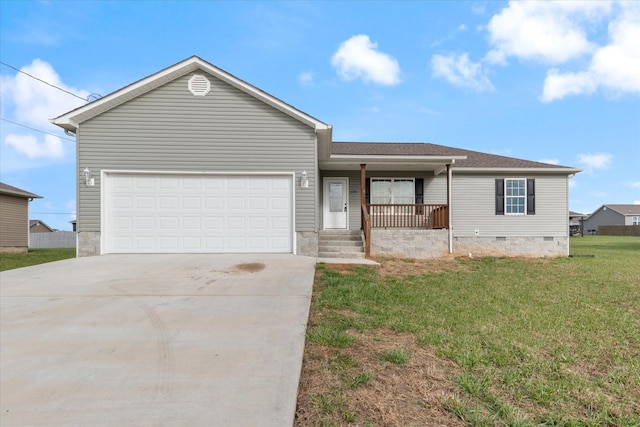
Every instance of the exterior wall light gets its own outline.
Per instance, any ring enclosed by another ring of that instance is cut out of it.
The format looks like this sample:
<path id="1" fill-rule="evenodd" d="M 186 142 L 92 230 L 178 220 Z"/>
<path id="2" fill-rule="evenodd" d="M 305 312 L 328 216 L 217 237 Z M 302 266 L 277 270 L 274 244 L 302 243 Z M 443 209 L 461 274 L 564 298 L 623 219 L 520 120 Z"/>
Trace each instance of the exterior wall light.
<path id="1" fill-rule="evenodd" d="M 94 178 L 91 177 L 91 171 L 87 168 L 85 168 L 83 172 L 83 178 L 84 176 L 86 186 L 93 186 L 95 185 L 95 181 Z"/>
<path id="2" fill-rule="evenodd" d="M 307 178 L 307 173 L 305 169 L 301 174 L 301 180 L 300 182 L 301 188 L 308 188 L 309 186 L 309 182 Z"/>

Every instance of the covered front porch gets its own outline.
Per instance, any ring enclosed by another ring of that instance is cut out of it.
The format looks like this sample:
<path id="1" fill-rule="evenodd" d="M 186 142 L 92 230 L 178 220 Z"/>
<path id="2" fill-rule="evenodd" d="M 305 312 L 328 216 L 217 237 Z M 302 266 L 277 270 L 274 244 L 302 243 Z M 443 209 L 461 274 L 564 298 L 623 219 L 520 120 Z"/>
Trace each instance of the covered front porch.
<path id="1" fill-rule="evenodd" d="M 459 156 L 357 156 L 346 154 L 333 154 L 328 158 L 320 161 L 322 181 L 322 230 L 341 229 L 362 230 L 365 256 L 396 255 L 400 256 L 425 250 L 434 252 L 434 258 L 451 252 L 451 196 L 452 166 Z"/>

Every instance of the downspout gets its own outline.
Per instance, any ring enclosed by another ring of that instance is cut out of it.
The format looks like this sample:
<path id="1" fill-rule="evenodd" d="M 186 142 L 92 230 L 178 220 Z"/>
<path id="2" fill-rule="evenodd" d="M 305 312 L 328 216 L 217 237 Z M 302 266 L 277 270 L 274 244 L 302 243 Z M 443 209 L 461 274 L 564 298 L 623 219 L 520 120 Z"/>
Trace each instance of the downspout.
<path id="1" fill-rule="evenodd" d="M 455 163 L 455 159 L 452 159 L 452 163 L 446 165 L 447 171 L 447 202 L 448 210 L 447 208 L 448 216 L 448 234 L 449 254 L 453 254 L 453 241 L 452 218 L 452 204 L 451 206 L 452 198 L 452 173 L 451 164 Z"/>

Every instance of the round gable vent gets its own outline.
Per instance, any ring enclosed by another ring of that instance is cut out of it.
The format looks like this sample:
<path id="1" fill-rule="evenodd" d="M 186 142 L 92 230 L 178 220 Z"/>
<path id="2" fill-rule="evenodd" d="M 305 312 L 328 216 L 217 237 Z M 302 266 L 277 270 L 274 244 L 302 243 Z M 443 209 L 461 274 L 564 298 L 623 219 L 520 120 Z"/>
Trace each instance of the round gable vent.
<path id="1" fill-rule="evenodd" d="M 203 75 L 193 75 L 188 81 L 188 88 L 191 93 L 195 96 L 204 96 L 208 94 L 210 90 L 210 81 Z"/>

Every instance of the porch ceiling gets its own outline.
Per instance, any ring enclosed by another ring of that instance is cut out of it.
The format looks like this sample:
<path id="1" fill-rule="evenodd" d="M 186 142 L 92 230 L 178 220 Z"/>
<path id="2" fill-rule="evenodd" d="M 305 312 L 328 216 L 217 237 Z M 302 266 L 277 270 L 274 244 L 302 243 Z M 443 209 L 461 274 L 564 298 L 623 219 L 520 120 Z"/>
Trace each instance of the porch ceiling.
<path id="1" fill-rule="evenodd" d="M 320 160 L 319 164 L 321 170 L 360 170 L 360 165 L 365 163 L 367 171 L 421 171 L 419 172 L 431 171 L 436 175 L 445 172 L 447 164 L 455 164 L 456 160 L 464 160 L 467 156 L 451 156 L 447 157 L 441 156 L 361 156 L 333 155 L 328 159 Z"/>

